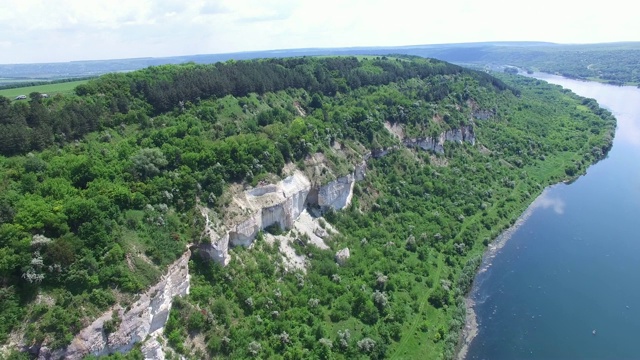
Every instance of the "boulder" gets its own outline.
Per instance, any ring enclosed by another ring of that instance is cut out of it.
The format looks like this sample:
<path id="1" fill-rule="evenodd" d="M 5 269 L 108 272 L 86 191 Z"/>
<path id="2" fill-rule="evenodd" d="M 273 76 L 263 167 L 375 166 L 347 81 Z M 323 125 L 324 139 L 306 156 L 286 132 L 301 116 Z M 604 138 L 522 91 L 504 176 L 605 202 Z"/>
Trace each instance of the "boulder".
<path id="1" fill-rule="evenodd" d="M 345 248 L 338 251 L 335 256 L 336 261 L 340 266 L 344 266 L 349 258 L 350 256 L 350 252 L 349 248 Z"/>

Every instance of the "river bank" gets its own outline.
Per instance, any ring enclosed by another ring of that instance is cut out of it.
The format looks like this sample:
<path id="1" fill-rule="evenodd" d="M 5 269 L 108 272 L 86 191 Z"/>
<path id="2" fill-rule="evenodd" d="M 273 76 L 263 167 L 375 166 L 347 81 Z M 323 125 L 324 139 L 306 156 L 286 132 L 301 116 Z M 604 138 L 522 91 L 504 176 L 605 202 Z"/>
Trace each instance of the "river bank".
<path id="1" fill-rule="evenodd" d="M 468 296 L 468 322 L 465 335 L 470 334 L 468 341 L 462 340 L 458 359 L 478 359 L 511 358 L 528 359 L 553 358 L 636 358 L 638 350 L 634 347 L 640 315 L 640 309 L 633 306 L 634 300 L 640 298 L 640 288 L 627 285 L 640 281 L 639 244 L 635 226 L 640 206 L 640 192 L 638 187 L 640 152 L 640 92 L 637 88 L 613 86 L 574 80 L 543 74 L 535 74 L 536 78 L 562 86 L 581 96 L 594 99 L 616 117 L 617 125 L 614 143 L 605 160 L 589 166 L 587 175 L 570 182 L 548 187 L 532 206 L 530 216 L 514 231 L 488 267 L 483 265 Z"/>
<path id="2" fill-rule="evenodd" d="M 479 274 L 485 273 L 491 267 L 493 260 L 499 252 L 513 235 L 527 220 L 531 215 L 535 209 L 546 204 L 545 197 L 547 190 L 546 188 L 527 208 L 509 228 L 504 231 L 492 242 L 488 246 L 485 252 L 480 266 L 476 274 L 476 279 Z M 476 286 L 476 280 L 465 298 L 466 317 L 464 326 L 461 332 L 458 348 L 455 358 L 458 360 L 465 360 L 469 347 L 471 343 L 477 335 L 479 330 L 479 326 L 475 309 L 476 304 L 472 297 L 473 292 Z"/>
<path id="3" fill-rule="evenodd" d="M 476 310 L 477 303 L 472 297 L 484 279 L 479 279 L 479 276 L 486 272 L 492 265 L 495 258 L 500 251 L 512 237 L 532 215 L 535 209 L 542 207 L 544 208 L 562 206 L 547 198 L 550 189 L 559 184 L 571 184 L 586 173 L 583 172 L 561 182 L 547 186 L 534 200 L 510 227 L 504 231 L 489 244 L 483 255 L 483 259 L 475 278 L 471 288 L 465 298 L 465 309 L 466 313 L 465 324 L 460 334 L 459 345 L 458 343 L 455 359 L 460 360 L 464 360 L 467 356 L 471 344 L 477 336 L 479 332 L 479 322 Z M 556 208 L 555 212 L 561 212 L 564 210 Z M 601 159 L 588 166 L 592 166 L 602 160 Z M 539 74 L 531 76 L 537 78 L 542 74 Z"/>

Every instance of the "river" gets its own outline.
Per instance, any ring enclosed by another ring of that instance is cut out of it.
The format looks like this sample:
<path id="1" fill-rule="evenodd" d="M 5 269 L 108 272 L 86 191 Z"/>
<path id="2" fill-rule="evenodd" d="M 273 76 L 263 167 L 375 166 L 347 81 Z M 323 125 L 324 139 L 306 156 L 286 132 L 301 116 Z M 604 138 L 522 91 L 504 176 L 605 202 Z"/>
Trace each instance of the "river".
<path id="1" fill-rule="evenodd" d="M 474 301 L 479 327 L 478 334 L 469 347 L 466 359 L 623 359 L 640 358 L 639 344 L 640 329 L 640 88 L 622 87 L 572 80 L 545 74 L 534 74 L 537 78 L 565 87 L 582 96 L 593 98 L 615 115 L 618 124 L 613 146 L 607 158 L 590 167 L 585 175 L 568 185 L 560 184 L 548 188 L 530 208 L 529 216 L 494 257 L 477 276 L 470 297 Z"/>

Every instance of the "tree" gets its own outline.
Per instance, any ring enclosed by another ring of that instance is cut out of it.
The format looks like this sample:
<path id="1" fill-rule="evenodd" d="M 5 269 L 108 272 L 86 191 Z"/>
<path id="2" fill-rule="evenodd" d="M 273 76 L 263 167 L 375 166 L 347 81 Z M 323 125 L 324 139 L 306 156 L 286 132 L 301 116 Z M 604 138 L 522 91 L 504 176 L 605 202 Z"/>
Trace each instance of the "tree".
<path id="1" fill-rule="evenodd" d="M 437 288 L 433 290 L 432 294 L 429 296 L 428 300 L 430 304 L 436 308 L 441 308 L 445 305 L 449 304 L 449 295 L 447 291 L 441 286 L 438 286 Z"/>
<path id="2" fill-rule="evenodd" d="M 309 105 L 311 108 L 316 109 L 321 109 L 323 106 L 323 104 L 321 96 L 317 93 L 312 96 L 312 99 Z"/>
<path id="3" fill-rule="evenodd" d="M 372 339 L 367 337 L 357 342 L 358 349 L 363 352 L 365 353 L 369 353 L 375 348 L 376 344 L 376 342 Z"/>
<path id="4" fill-rule="evenodd" d="M 143 180 L 148 179 L 160 174 L 162 168 L 164 168 L 168 163 L 161 150 L 157 148 L 145 148 L 139 150 L 131 159 L 133 172 L 135 176 Z"/>
<path id="5" fill-rule="evenodd" d="M 256 356 L 262 351 L 262 346 L 259 342 L 255 341 L 252 341 L 248 346 L 248 351 L 251 355 L 255 357 Z"/>

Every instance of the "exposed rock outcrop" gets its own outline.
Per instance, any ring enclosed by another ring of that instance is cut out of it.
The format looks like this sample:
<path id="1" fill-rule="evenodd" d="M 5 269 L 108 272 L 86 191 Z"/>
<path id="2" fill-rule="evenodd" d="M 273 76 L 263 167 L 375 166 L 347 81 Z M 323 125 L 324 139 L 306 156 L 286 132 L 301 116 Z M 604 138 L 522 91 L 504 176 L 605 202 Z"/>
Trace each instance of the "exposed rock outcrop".
<path id="1" fill-rule="evenodd" d="M 354 175 L 355 181 L 363 181 L 366 175 L 366 169 L 367 165 L 366 160 L 355 166 Z"/>
<path id="2" fill-rule="evenodd" d="M 343 248 L 336 253 L 335 257 L 336 261 L 340 266 L 344 266 L 349 258 L 350 256 L 350 252 L 349 248 Z"/>
<path id="3" fill-rule="evenodd" d="M 203 242 L 198 245 L 198 247 L 200 254 L 215 262 L 223 265 L 227 265 L 229 261 L 228 252 L 229 240 L 229 236 L 228 232 L 223 233 L 221 236 L 215 231 L 209 216 L 208 209 L 201 207 L 200 209 L 201 213 L 205 219 L 205 227 L 203 237 Z"/>
<path id="4" fill-rule="evenodd" d="M 318 236 L 321 240 L 322 239 L 328 236 L 328 234 L 325 229 L 319 228 L 318 228 L 313 231 L 314 235 Z"/>
<path id="5" fill-rule="evenodd" d="M 355 177 L 352 173 L 348 175 L 337 179 L 321 187 L 318 191 L 317 205 L 324 209 L 331 209 L 338 210 L 344 208 L 350 204 L 353 193 L 353 187 L 355 183 Z"/>
<path id="6" fill-rule="evenodd" d="M 157 336 L 147 341 L 142 345 L 141 350 L 143 354 L 145 359 L 161 360 L 165 360 L 165 352 L 162 344 L 158 341 Z"/>
<path id="7" fill-rule="evenodd" d="M 230 243 L 234 246 L 249 246 L 258 233 L 263 227 L 263 222 L 265 218 L 262 212 L 256 212 L 250 216 L 244 221 L 240 223 L 233 229 L 228 232 L 228 238 Z"/>
<path id="8" fill-rule="evenodd" d="M 392 147 L 381 149 L 376 149 L 372 150 L 371 155 L 374 158 L 380 158 L 385 156 L 391 152 L 396 150 L 399 148 L 396 146 L 392 146 Z"/>
<path id="9" fill-rule="evenodd" d="M 473 112 L 473 117 L 478 120 L 486 120 L 491 118 L 495 115 L 493 111 L 489 110 L 478 109 Z"/>
<path id="10" fill-rule="evenodd" d="M 51 352 L 44 348 L 40 350 L 38 359 L 81 359 L 85 356 L 91 354 L 99 356 L 117 352 L 125 353 L 131 350 L 136 343 L 147 340 L 147 344 L 144 348 L 154 359 L 165 358 L 161 346 L 154 346 L 154 340 L 158 344 L 157 337 L 161 335 L 168 318 L 174 296 L 188 295 L 190 283 L 189 279 L 188 262 L 192 252 L 186 251 L 181 258 L 168 267 L 167 272 L 161 281 L 141 295 L 139 299 L 126 309 L 118 307 L 106 312 L 89 326 L 79 332 L 66 349 Z M 105 323 L 112 318 L 114 311 L 121 320 L 121 322 L 117 330 L 110 334 L 106 334 L 104 330 Z"/>
<path id="11" fill-rule="evenodd" d="M 459 128 L 446 131 L 442 133 L 437 137 L 431 137 L 411 139 L 404 139 L 403 144 L 408 147 L 419 147 L 425 150 L 432 151 L 440 154 L 444 153 L 444 144 L 448 141 L 460 143 L 467 142 L 475 146 L 476 139 L 472 126 L 464 126 Z"/>
<path id="12" fill-rule="evenodd" d="M 243 192 L 234 198 L 233 203 L 244 217 L 237 224 L 215 225 L 210 221 L 206 209 L 201 209 L 206 221 L 205 236 L 205 241 L 199 245 L 200 252 L 210 259 L 225 266 L 230 260 L 228 252 L 229 246 L 250 246 L 260 230 L 264 229 L 277 223 L 282 229 L 294 229 L 294 224 L 308 205 L 317 206 L 323 210 L 333 209 L 338 210 L 342 209 L 349 205 L 351 200 L 355 181 L 365 177 L 366 161 L 356 165 L 354 172 L 318 187 L 312 187 L 311 182 L 305 175 L 298 171 L 277 183 L 257 187 Z"/>

